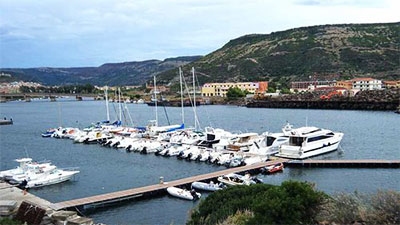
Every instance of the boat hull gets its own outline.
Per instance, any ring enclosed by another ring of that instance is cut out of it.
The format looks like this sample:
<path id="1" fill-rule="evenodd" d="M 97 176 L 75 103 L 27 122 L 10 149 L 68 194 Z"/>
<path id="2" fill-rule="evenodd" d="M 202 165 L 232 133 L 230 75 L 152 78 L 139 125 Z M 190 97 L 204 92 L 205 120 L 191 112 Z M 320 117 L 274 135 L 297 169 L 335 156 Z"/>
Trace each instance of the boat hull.
<path id="1" fill-rule="evenodd" d="M 322 145 L 322 147 L 313 148 L 306 150 L 302 150 L 299 148 L 292 148 L 294 149 L 287 148 L 283 150 L 282 150 L 277 154 L 275 156 L 286 158 L 295 159 L 305 159 L 332 152 L 338 149 L 340 141 L 330 145 L 325 145 L 327 146 Z"/>
<path id="2" fill-rule="evenodd" d="M 40 179 L 29 181 L 25 187 L 26 188 L 35 188 L 61 183 L 69 180 L 76 174 L 80 172 L 76 171 L 69 171 L 67 172 L 69 173 L 58 176 L 47 177 L 44 179 Z"/>
<path id="3" fill-rule="evenodd" d="M 168 187 L 167 190 L 168 193 L 172 196 L 183 199 L 192 201 L 195 200 L 199 199 L 201 196 L 201 194 L 196 192 L 195 191 L 193 195 L 191 192 L 191 191 L 180 189 L 182 188 L 172 187 Z"/>

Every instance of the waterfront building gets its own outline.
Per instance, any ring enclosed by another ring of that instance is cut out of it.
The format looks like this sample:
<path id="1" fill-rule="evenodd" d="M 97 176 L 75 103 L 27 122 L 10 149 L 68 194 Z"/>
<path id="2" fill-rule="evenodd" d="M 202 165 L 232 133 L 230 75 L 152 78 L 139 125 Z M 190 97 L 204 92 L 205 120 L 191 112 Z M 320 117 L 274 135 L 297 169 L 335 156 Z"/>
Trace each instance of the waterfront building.
<path id="1" fill-rule="evenodd" d="M 203 97 L 211 97 L 215 96 L 226 97 L 226 94 L 230 87 L 231 88 L 237 87 L 243 91 L 248 91 L 249 93 L 256 94 L 261 94 L 265 93 L 268 89 L 268 82 L 264 81 L 260 82 L 241 82 L 233 83 L 235 82 L 225 83 L 207 83 L 202 86 L 202 88 L 201 93 Z"/>
<path id="2" fill-rule="evenodd" d="M 335 83 L 335 81 L 322 81 L 317 80 L 313 81 L 303 81 L 291 82 L 291 87 L 290 91 L 294 93 L 296 89 L 298 92 L 311 91 L 315 90 L 317 88 L 326 87 L 330 87 L 334 85 Z"/>
<path id="3" fill-rule="evenodd" d="M 359 91 L 370 90 L 378 90 L 382 89 L 382 81 L 380 80 L 375 79 L 371 78 L 355 78 L 351 80 L 352 84 L 352 89 L 361 90 Z"/>
<path id="4" fill-rule="evenodd" d="M 392 88 L 400 88 L 400 80 L 396 80 L 398 81 L 383 81 L 383 85 L 384 87 L 389 89 Z"/>
<path id="5" fill-rule="evenodd" d="M 353 86 L 353 82 L 350 80 L 346 80 L 344 81 L 337 81 L 335 85 L 337 87 L 346 88 L 344 89 L 351 90 Z"/>

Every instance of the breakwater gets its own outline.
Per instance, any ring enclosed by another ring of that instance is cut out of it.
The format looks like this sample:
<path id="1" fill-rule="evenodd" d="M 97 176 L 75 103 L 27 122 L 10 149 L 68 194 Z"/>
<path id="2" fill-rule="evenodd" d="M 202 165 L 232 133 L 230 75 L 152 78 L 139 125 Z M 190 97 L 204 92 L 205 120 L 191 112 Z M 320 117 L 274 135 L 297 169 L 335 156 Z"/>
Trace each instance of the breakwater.
<path id="1" fill-rule="evenodd" d="M 365 101 L 343 100 L 331 100 L 327 101 L 321 100 L 283 100 L 268 99 L 264 100 L 252 100 L 247 103 L 245 107 L 252 108 L 286 108 L 319 109 L 328 109 L 351 110 L 395 110 L 399 105 L 399 101 Z"/>

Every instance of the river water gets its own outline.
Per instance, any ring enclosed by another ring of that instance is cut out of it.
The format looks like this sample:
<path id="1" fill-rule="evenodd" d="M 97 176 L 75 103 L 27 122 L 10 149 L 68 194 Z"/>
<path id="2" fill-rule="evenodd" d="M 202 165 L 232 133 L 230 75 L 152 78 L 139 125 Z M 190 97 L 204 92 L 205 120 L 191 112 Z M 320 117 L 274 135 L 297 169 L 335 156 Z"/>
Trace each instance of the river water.
<path id="1" fill-rule="evenodd" d="M 37 100 L 30 102 L 9 102 L 0 104 L 0 116 L 13 117 L 14 125 L 0 126 L 0 171 L 18 166 L 14 159 L 28 156 L 36 160 L 50 160 L 59 167 L 79 167 L 80 173 L 73 181 L 32 190 L 30 192 L 52 202 L 56 202 L 154 184 L 163 176 L 165 181 L 178 179 L 225 169 L 224 167 L 155 156 L 127 152 L 94 145 L 74 144 L 71 140 L 46 138 L 41 138 L 41 133 L 49 128 L 60 126 L 78 127 L 83 128 L 92 122 L 106 119 L 106 109 L 104 101 L 76 101 L 68 99 L 58 99 L 56 103 L 45 100 Z M 341 144 L 342 150 L 317 157 L 327 159 L 400 159 L 400 116 L 392 112 L 295 109 L 281 109 L 249 108 L 233 106 L 210 105 L 197 107 L 196 111 L 201 127 L 212 126 L 234 132 L 279 132 L 287 120 L 295 127 L 310 125 L 342 132 L 345 134 Z M 386 190 L 390 189 L 400 191 L 400 169 L 368 169 L 288 168 L 282 173 L 267 176 L 259 175 L 265 183 L 278 184 L 288 179 L 314 182 L 318 189 L 330 194 L 341 192 L 357 192 L 372 193 L 381 189 Z M 184 224 L 191 210 L 199 202 L 191 202 L 167 196 L 125 203 L 120 205 L 97 210 L 87 215 L 96 221 L 108 224 Z M 155 107 L 150 107 L 144 104 L 127 104 L 127 108 L 135 124 L 141 126 L 146 125 L 149 120 L 155 119 Z M 181 124 L 181 108 L 163 108 L 158 107 L 159 125 L 176 124 Z M 184 108 L 185 126 L 193 126 L 194 122 L 193 108 Z M 118 106 L 111 105 L 111 118 L 115 117 Z"/>

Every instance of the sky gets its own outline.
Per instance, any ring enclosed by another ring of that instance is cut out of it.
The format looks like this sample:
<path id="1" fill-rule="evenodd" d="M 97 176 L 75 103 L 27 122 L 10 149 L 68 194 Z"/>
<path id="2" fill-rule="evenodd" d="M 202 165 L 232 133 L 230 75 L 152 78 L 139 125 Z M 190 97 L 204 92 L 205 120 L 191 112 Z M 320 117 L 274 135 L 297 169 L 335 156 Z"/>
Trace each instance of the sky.
<path id="1" fill-rule="evenodd" d="M 140 61 L 155 59 L 163 60 L 171 57 L 201 55 L 206 55 L 218 49 L 231 40 L 247 34 L 265 34 L 299 27 L 330 24 L 369 23 L 400 22 L 400 0 L 394 0 L 120 0 L 0 0 L 0 68 L 66 67 L 100 66 L 105 63 Z"/>

